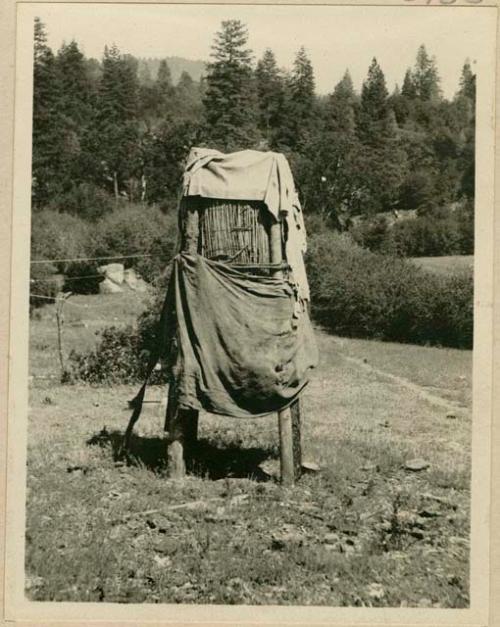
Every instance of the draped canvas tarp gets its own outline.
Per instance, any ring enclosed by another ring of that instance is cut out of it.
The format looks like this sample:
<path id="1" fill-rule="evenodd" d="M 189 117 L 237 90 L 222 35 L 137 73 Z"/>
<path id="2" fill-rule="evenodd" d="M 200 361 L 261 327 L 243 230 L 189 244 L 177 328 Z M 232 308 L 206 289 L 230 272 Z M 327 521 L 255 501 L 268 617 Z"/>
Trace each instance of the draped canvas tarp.
<path id="1" fill-rule="evenodd" d="M 302 211 L 289 165 L 284 155 L 270 151 L 266 152 L 247 150 L 226 154 L 213 149 L 193 148 L 190 152 L 184 174 L 183 195 L 216 199 L 237 200 L 256 200 L 264 202 L 273 219 L 284 223 L 287 227 L 283 230 L 285 249 L 285 257 L 291 269 L 289 278 L 301 300 L 309 300 L 309 289 L 305 269 L 303 256 L 306 251 L 306 234 Z"/>
<path id="2" fill-rule="evenodd" d="M 219 262 L 211 261 L 199 255 L 191 255 L 183 253 L 175 257 L 168 298 L 173 299 L 168 308 L 175 312 L 177 357 L 173 370 L 179 406 L 205 410 L 213 413 L 242 418 L 263 415 L 285 408 L 295 399 L 308 381 L 310 370 L 317 363 L 317 350 L 309 318 L 305 308 L 297 317 L 294 291 L 285 279 L 248 275 Z"/>

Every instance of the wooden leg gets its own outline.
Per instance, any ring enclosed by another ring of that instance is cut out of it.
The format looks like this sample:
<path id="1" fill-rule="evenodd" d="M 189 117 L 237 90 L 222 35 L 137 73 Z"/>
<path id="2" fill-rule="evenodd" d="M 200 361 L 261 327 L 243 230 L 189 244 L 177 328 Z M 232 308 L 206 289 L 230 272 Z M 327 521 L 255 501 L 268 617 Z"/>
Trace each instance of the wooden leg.
<path id="1" fill-rule="evenodd" d="M 294 465 L 292 437 L 292 419 L 290 410 L 289 408 L 278 412 L 278 419 L 280 446 L 281 480 L 282 484 L 288 487 L 294 485 Z"/>
<path id="2" fill-rule="evenodd" d="M 198 419 L 199 411 L 191 409 L 182 409 L 178 408 L 176 399 L 174 394 L 169 395 L 169 401 L 167 409 L 166 422 L 165 426 L 168 431 L 167 450 L 168 477 L 175 479 L 180 479 L 184 477 L 186 472 L 186 460 L 192 456 L 194 447 L 197 441 Z"/>
<path id="3" fill-rule="evenodd" d="M 301 430 L 301 419 L 300 398 L 298 398 L 290 407 L 292 427 L 292 445 L 293 453 L 294 475 L 296 481 L 299 480 L 302 474 L 302 453 Z"/>
<path id="4" fill-rule="evenodd" d="M 185 475 L 186 469 L 184 457 L 184 451 L 185 431 L 184 426 L 183 413 L 177 409 L 176 411 L 171 413 L 169 417 L 169 428 L 167 444 L 167 472 L 169 477 L 173 479 L 182 479 Z"/>

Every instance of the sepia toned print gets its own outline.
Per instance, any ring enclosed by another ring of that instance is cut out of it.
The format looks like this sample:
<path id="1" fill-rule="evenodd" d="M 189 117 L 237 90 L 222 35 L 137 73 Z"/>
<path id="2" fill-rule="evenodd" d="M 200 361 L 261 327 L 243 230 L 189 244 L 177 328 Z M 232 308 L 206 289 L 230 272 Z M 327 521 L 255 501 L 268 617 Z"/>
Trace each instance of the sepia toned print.
<path id="1" fill-rule="evenodd" d="M 491 214 L 477 209 L 487 190 L 477 191 L 491 152 L 481 153 L 482 122 L 491 100 L 484 32 L 494 32 L 479 11 L 452 12 L 452 20 L 407 8 L 362 8 L 355 22 L 354 7 L 146 6 L 134 13 L 149 35 L 130 35 L 135 20 L 111 5 L 92 7 L 104 20 L 92 29 L 87 7 L 48 5 L 27 12 L 23 42 L 32 41 L 31 226 L 24 287 L 29 345 L 23 581 L 15 580 L 16 593 L 50 613 L 78 604 L 129 604 L 133 608 L 172 603 L 190 619 L 198 604 L 230 612 L 229 606 L 259 606 L 259 618 L 276 605 L 284 613 L 313 606 L 326 621 L 334 608 L 413 610 L 416 622 L 433 610 L 456 611 L 457 625 L 478 608 L 484 592 L 474 581 L 484 549 L 475 549 L 481 511 L 472 487 L 489 460 L 477 461 L 477 396 L 487 385 L 478 382 L 477 355 L 487 354 L 487 321 L 473 298 L 489 289 L 489 272 L 477 273 L 491 248 L 477 245 Z M 381 19 L 388 11 L 400 21 L 399 30 L 388 30 Z M 356 30 L 367 37 L 354 48 L 349 33 Z M 283 25 L 280 33 L 272 32 L 271 19 Z"/>

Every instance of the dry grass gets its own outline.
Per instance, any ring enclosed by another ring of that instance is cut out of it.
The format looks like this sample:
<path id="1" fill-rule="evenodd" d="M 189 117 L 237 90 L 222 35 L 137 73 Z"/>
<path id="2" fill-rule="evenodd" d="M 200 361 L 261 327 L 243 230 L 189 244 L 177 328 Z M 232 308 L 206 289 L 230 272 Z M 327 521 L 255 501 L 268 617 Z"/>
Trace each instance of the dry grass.
<path id="1" fill-rule="evenodd" d="M 474 262 L 474 257 L 471 255 L 457 255 L 455 256 L 427 257 L 412 258 L 413 262 L 424 269 L 438 273 L 448 275 L 457 271 L 470 270 L 472 271 Z"/>
<path id="2" fill-rule="evenodd" d="M 178 483 L 165 479 L 165 446 L 162 437 L 163 405 L 147 403 L 133 442 L 133 458 L 126 464 L 116 456 L 127 417 L 126 402 L 136 391 L 129 387 L 98 388 L 62 386 L 38 378 L 32 382 L 29 439 L 27 526 L 27 593 L 33 600 L 206 603 L 464 607 L 468 605 L 470 428 L 469 397 L 460 391 L 470 385 L 470 352 L 336 339 L 320 332 L 321 363 L 304 395 L 304 456 L 321 464 L 320 473 L 305 476 L 294 489 L 285 490 L 258 468 L 264 459 L 277 465 L 277 425 L 274 417 L 242 421 L 206 415 L 200 420 L 200 446 L 188 479 Z M 353 357 L 408 379 L 435 394 L 464 404 L 456 419 L 446 418 L 446 411 L 421 398 L 417 388 L 411 390 L 357 365 Z M 41 373 L 51 359 L 38 343 L 52 344 L 52 320 L 33 321 L 32 348 L 32 373 Z M 418 457 L 427 459 L 431 467 L 418 473 L 404 469 L 405 460 Z M 165 398 L 165 390 L 155 387 L 149 391 L 149 400 Z M 81 334 L 89 329 L 75 328 L 75 341 L 83 343 Z M 123 320 L 136 314 L 128 309 L 120 314 Z M 67 342 L 73 341 L 68 327 Z"/>

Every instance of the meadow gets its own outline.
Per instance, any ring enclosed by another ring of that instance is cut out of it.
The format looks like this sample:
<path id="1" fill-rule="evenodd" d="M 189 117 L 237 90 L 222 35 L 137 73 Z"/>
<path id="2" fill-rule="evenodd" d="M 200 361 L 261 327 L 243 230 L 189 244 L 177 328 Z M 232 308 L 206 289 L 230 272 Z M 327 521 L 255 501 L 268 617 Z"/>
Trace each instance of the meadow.
<path id="1" fill-rule="evenodd" d="M 473 269 L 474 261 L 474 255 L 449 255 L 451 256 L 428 257 L 416 257 L 411 260 L 420 267 L 426 270 L 430 270 L 437 273 L 445 275 L 458 271 L 468 271 Z"/>
<path id="2" fill-rule="evenodd" d="M 278 436 L 276 416 L 244 421 L 202 414 L 199 447 L 187 478 L 179 483 L 166 479 L 163 428 L 166 392 L 163 386 L 151 387 L 133 442 L 131 460 L 125 461 L 117 454 L 129 414 L 127 403 L 139 386 L 60 385 L 54 305 L 43 306 L 31 321 L 30 400 L 26 550 L 26 594 L 34 600 L 172 603 L 279 604 L 408 607 L 467 607 L 469 602 L 469 506 L 471 407 L 471 352 L 334 337 L 316 329 L 321 361 L 303 395 L 303 457 L 319 465 L 320 471 L 305 474 L 295 487 L 286 490 L 279 485 Z M 85 349 L 95 343 L 97 331 L 106 325 L 132 322 L 145 305 L 146 296 L 72 296 L 65 309 L 64 351 Z"/>

